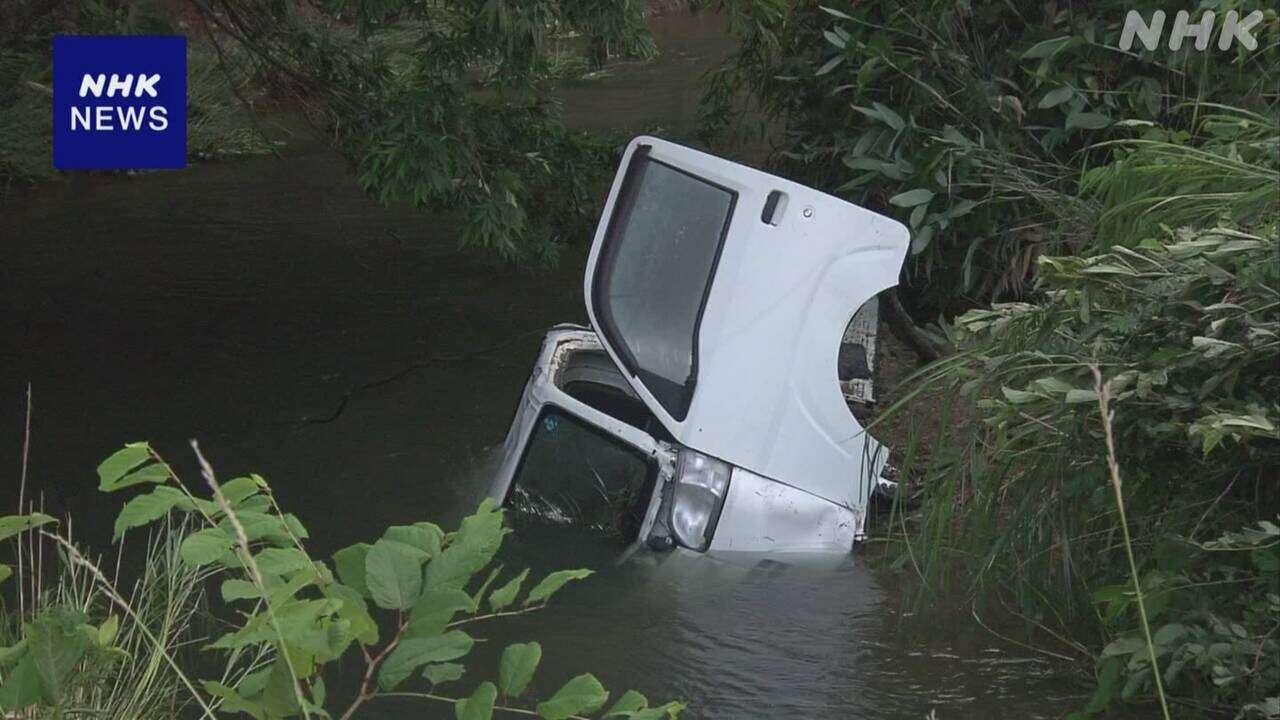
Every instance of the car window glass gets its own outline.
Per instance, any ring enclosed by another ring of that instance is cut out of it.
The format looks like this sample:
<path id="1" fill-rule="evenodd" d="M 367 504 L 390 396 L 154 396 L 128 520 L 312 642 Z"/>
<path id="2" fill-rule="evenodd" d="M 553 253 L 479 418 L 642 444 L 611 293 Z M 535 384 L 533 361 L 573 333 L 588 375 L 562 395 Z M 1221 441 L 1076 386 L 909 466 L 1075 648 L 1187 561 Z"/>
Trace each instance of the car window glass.
<path id="1" fill-rule="evenodd" d="M 637 153 L 620 192 L 602 254 L 595 299 L 608 337 L 630 367 L 671 416 L 684 419 L 696 379 L 696 333 L 704 301 L 735 200 L 734 192 Z"/>
<path id="2" fill-rule="evenodd" d="M 652 486 L 651 464 L 643 453 L 560 409 L 549 406 L 540 416 L 534 427 L 513 485 L 511 503 L 516 510 L 555 523 L 584 526 L 627 542 L 635 539 Z"/>

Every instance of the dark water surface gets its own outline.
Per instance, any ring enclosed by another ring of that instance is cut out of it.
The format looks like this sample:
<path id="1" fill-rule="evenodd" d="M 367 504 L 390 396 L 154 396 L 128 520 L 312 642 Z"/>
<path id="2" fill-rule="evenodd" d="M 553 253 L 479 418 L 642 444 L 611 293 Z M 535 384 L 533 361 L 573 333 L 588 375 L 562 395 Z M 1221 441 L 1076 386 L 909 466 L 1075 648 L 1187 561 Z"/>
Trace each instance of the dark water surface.
<path id="1" fill-rule="evenodd" d="M 93 470 L 99 460 L 126 441 L 148 439 L 194 480 L 186 439 L 196 437 L 223 477 L 257 470 L 269 479 L 283 503 L 310 526 L 318 554 L 377 535 L 386 525 L 430 519 L 451 525 L 481 496 L 483 450 L 502 439 L 545 326 L 583 319 L 580 258 L 570 258 L 556 274 L 527 275 L 454 252 L 455 226 L 446 216 L 376 205 L 361 195 L 341 158 L 319 147 L 289 157 L 246 159 L 130 178 L 73 177 L 0 210 L 0 464 L 5 507 L 15 495 L 26 383 L 34 388 L 30 486 L 43 492 L 47 509 L 74 514 L 79 539 L 105 547 L 119 499 L 99 497 Z M 507 642 L 538 639 L 545 648 L 536 688 L 548 693 L 570 675 L 591 669 L 611 688 L 635 687 L 656 699 L 685 698 L 692 718 L 921 718 L 1056 717 L 1080 702 L 1078 693 L 1041 660 L 974 629 L 968 615 L 930 619 L 928 632 L 903 632 L 898 600 L 857 557 L 819 568 L 768 562 L 741 566 L 668 555 L 611 566 L 599 552 L 562 536 L 521 529 L 505 549 L 508 567 L 598 565 L 600 574 L 562 593 L 549 610 L 474 632 L 485 639 L 457 692 L 470 691 Z M 696 109 L 698 76 L 729 47 L 716 17 L 655 19 L 662 58 L 652 63 L 623 63 L 607 77 L 565 89 L 569 112 L 582 127 L 689 127 Z M 449 707 L 400 706 L 389 700 L 369 703 L 360 718 L 453 717 Z M 303 421 L 331 416 L 352 387 L 400 376 L 355 394 L 331 422 Z"/>

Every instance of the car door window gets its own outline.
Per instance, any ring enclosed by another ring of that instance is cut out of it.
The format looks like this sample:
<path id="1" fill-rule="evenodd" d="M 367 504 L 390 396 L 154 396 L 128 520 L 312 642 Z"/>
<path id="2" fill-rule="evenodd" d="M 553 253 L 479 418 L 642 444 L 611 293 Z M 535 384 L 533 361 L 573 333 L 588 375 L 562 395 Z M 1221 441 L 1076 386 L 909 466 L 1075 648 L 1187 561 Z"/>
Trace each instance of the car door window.
<path id="1" fill-rule="evenodd" d="M 593 293 L 606 335 L 632 373 L 637 376 L 674 419 L 685 419 L 696 379 L 696 350 L 698 325 L 736 199 L 737 193 L 637 152 L 633 156 L 623 182 L 602 249 Z"/>

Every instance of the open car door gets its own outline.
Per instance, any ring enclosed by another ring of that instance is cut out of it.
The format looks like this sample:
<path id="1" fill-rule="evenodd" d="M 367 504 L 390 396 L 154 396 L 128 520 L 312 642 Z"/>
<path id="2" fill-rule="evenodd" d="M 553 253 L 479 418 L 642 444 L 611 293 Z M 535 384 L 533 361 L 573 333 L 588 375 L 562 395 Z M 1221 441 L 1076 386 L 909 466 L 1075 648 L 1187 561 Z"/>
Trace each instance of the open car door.
<path id="1" fill-rule="evenodd" d="M 858 307 L 895 284 L 908 247 L 908 230 L 898 222 L 801 185 L 664 140 L 641 136 L 630 143 L 615 178 L 591 248 L 585 280 L 586 303 L 592 326 L 641 399 L 677 441 L 691 448 L 841 505 L 861 510 L 884 461 L 882 449 L 855 420 L 842 395 L 836 366 L 843 332 Z"/>

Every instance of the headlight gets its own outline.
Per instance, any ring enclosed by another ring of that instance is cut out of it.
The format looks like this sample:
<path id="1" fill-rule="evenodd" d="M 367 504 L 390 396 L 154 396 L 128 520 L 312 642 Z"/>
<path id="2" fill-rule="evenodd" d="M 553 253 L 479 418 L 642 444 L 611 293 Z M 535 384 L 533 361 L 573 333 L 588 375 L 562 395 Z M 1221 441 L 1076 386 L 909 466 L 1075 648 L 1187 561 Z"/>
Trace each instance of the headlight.
<path id="1" fill-rule="evenodd" d="M 724 503 L 732 467 L 724 462 L 688 449 L 682 449 L 679 455 L 675 476 L 670 525 L 675 537 L 684 545 L 694 550 L 705 551 L 709 546 Z"/>

